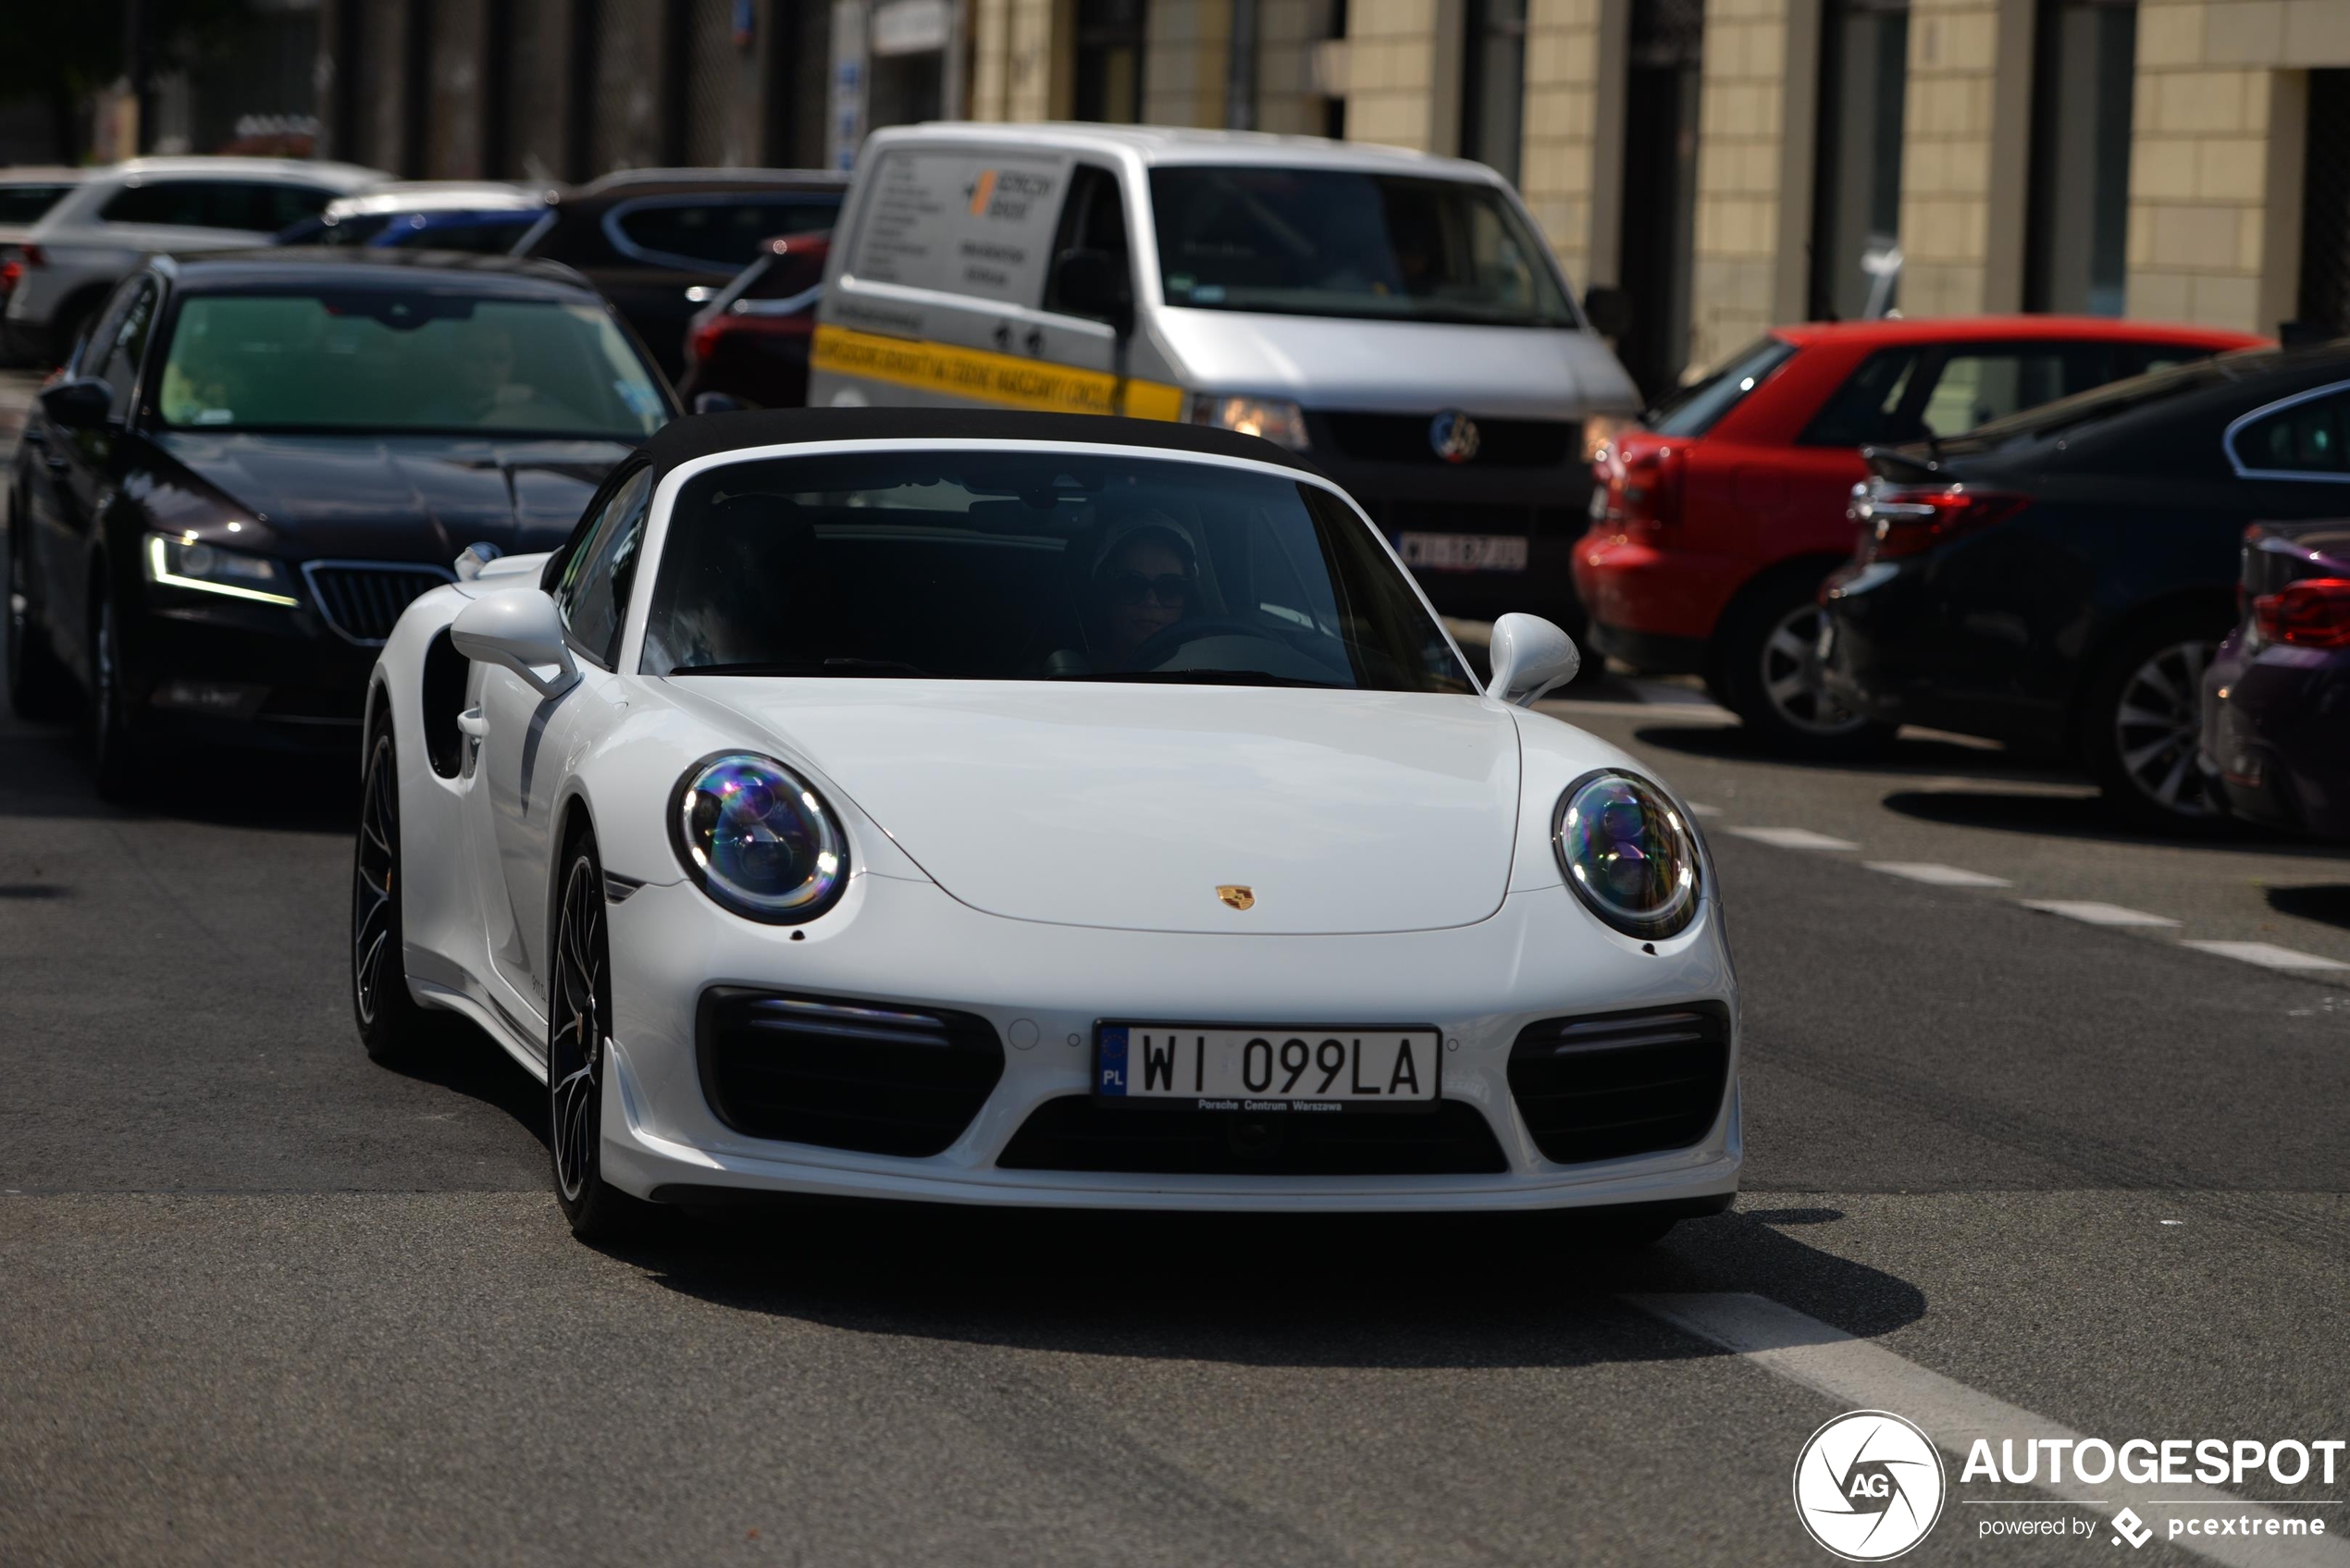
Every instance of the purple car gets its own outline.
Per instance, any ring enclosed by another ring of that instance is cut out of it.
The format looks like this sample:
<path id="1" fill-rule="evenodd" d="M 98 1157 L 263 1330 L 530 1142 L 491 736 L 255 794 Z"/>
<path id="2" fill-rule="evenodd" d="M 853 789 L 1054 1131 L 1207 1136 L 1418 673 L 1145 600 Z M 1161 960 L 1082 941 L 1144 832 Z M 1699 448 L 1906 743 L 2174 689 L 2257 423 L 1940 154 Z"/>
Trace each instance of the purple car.
<path id="1" fill-rule="evenodd" d="M 2220 648 L 2204 678 L 2203 763 L 2220 779 L 2231 807 L 2242 816 L 2335 840 L 2350 840 L 2350 520 L 2254 524 L 2245 530 L 2240 586 L 2243 620 Z"/>

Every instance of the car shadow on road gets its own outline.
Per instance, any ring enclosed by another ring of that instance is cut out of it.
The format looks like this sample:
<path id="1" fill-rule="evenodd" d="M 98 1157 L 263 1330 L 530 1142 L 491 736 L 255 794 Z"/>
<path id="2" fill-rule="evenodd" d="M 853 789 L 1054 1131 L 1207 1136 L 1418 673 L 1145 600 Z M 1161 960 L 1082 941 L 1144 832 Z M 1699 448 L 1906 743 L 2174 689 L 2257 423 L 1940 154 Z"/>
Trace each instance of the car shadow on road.
<path id="1" fill-rule="evenodd" d="M 118 804 L 100 799 L 94 788 L 86 740 L 75 727 L 0 722 L 0 818 L 164 819 L 301 833 L 348 834 L 355 828 L 359 790 L 355 752 L 287 753 L 196 748 L 157 748 L 150 784 L 134 802 Z"/>
<path id="2" fill-rule="evenodd" d="M 2090 795 L 2018 790 L 1984 791 L 1920 789 L 1898 791 L 1883 797 L 1886 809 L 1922 821 L 1960 827 L 1981 828 L 2107 843 L 2341 858 L 2340 847 L 2319 845 L 2252 823 L 2231 820 L 2197 833 L 2167 833 L 2134 829 L 2120 820 L 2102 798 Z"/>
<path id="3" fill-rule="evenodd" d="M 382 1070 L 462 1094 L 505 1113 L 543 1147 L 550 1143 L 548 1088 L 526 1070 L 491 1038 L 468 1020 L 449 1012 L 427 1015 L 435 1032 L 432 1045 L 410 1061 L 381 1064 Z"/>
<path id="4" fill-rule="evenodd" d="M 952 1209 L 864 1204 L 735 1215 L 663 1227 L 662 1240 L 612 1251 L 665 1288 L 715 1305 L 863 1332 L 1107 1356 L 1186 1359 L 1266 1366 L 1481 1367 L 1666 1359 L 1709 1352 L 1626 1309 L 1623 1293 L 1757 1291 L 1856 1335 L 1880 1336 L 1923 1315 L 1925 1298 L 1912 1284 L 1782 1235 L 1780 1226 L 1831 1224 L 1826 1209 L 1734 1214 L 1684 1222 L 1662 1244 L 1626 1255 L 1592 1249 L 1551 1216 L 1094 1215 Z"/>
<path id="5" fill-rule="evenodd" d="M 2017 754 L 1993 745 L 1925 733 L 1904 732 L 1886 751 L 1864 758 L 1846 759 L 1807 759 L 1779 753 L 1738 722 L 1658 723 L 1645 725 L 1634 733 L 1637 741 L 1665 750 L 1714 760 L 1764 763 L 1801 770 L 1864 774 L 1962 774 L 2077 786 L 2084 781 L 2044 759 Z"/>
<path id="6" fill-rule="evenodd" d="M 2350 884 L 2309 884 L 2282 887 L 2270 887 L 2266 890 L 2267 902 L 2280 913 L 2350 929 Z M 2337 846 L 2334 852 L 2338 856 L 2341 849 Z"/>

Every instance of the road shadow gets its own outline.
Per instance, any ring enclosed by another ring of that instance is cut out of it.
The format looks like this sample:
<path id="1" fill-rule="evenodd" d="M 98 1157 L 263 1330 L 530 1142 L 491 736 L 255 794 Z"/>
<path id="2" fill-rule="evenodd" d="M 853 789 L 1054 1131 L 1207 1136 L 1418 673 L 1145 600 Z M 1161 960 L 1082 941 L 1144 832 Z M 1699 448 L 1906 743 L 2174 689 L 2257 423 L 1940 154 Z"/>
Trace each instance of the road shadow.
<path id="1" fill-rule="evenodd" d="M 86 738 L 77 727 L 0 722 L 0 819 L 162 819 L 302 833 L 349 834 L 356 827 L 359 796 L 356 751 L 278 752 L 203 747 L 157 747 L 148 783 L 134 800 L 118 804 L 100 799 L 95 791 Z"/>
<path id="2" fill-rule="evenodd" d="M 545 1147 L 550 1142 L 548 1090 L 478 1027 L 458 1015 L 438 1011 L 426 1015 L 432 1039 L 413 1059 L 377 1065 L 384 1071 L 464 1095 L 503 1112 Z"/>
<path id="3" fill-rule="evenodd" d="M 2016 753 L 1993 746 L 1905 731 L 1885 752 L 1861 759 L 1808 759 L 1782 754 L 1738 722 L 1651 723 L 1635 732 L 1638 741 L 1662 749 L 1713 760 L 1764 763 L 1800 770 L 1864 774 L 1960 774 L 2039 783 L 2079 784 L 2078 778 L 2051 766 L 2047 759 Z"/>
<path id="4" fill-rule="evenodd" d="M 1924 1296 L 1911 1283 L 1794 1241 L 1755 1214 L 1684 1221 L 1663 1244 L 1626 1255 L 1596 1250 L 1548 1216 L 1233 1216 L 1005 1212 L 867 1203 L 668 1222 L 662 1241 L 613 1251 L 667 1289 L 715 1305 L 864 1332 L 1104 1356 L 1186 1359 L 1260 1366 L 1486 1367 L 1671 1359 L 1712 1352 L 1625 1308 L 1622 1292 L 1758 1291 L 1860 1336 L 1882 1335 L 1923 1315 Z M 1783 1224 L 1833 1223 L 1809 1209 Z"/>
<path id="5" fill-rule="evenodd" d="M 2280 913 L 2350 929 L 2350 884 L 2312 884 L 2285 887 L 2270 887 L 2266 890 L 2267 903 Z"/>
<path id="6" fill-rule="evenodd" d="M 2340 859 L 2340 851 L 2256 824 L 2232 819 L 2195 834 L 2171 833 L 2135 829 L 2121 820 L 2101 797 L 2084 794 L 2022 790 L 1978 791 L 1922 789 L 1896 791 L 1882 800 L 1888 809 L 1923 821 L 2123 845 L 2244 851 Z"/>

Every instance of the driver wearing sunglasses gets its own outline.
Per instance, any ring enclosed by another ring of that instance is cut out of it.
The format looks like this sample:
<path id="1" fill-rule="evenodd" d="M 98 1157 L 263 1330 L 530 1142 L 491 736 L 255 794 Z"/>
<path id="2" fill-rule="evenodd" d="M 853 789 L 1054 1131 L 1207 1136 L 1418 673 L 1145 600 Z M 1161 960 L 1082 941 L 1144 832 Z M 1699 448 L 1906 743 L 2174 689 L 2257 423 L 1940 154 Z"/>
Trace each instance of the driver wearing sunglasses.
<path id="1" fill-rule="evenodd" d="M 1140 514 L 1106 551 L 1095 575 L 1095 597 L 1105 637 L 1107 669 L 1122 671 L 1137 668 L 1136 656 L 1156 635 L 1197 613 L 1198 583 L 1195 550 L 1179 525 L 1162 512 L 1152 511 Z"/>

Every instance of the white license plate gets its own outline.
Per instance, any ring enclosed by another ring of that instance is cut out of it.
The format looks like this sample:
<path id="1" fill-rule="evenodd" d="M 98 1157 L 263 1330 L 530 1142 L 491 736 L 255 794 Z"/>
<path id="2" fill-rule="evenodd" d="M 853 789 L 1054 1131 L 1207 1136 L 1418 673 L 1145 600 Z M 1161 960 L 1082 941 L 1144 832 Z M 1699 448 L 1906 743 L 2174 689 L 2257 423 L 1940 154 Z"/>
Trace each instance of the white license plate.
<path id="1" fill-rule="evenodd" d="M 1404 532 L 1398 538 L 1398 551 L 1408 567 L 1444 571 L 1527 571 L 1528 564 L 1528 541 L 1525 537 Z"/>
<path id="2" fill-rule="evenodd" d="M 1439 1086 L 1441 1037 L 1434 1029 L 1292 1026 L 1251 1028 L 1104 1023 L 1096 1031 L 1095 1093 L 1106 1099 L 1185 1105 L 1202 1110 L 1254 1110 L 1427 1109 L 1435 1104 Z"/>

